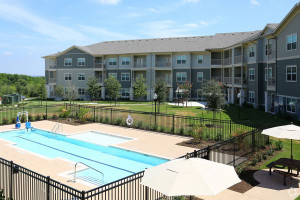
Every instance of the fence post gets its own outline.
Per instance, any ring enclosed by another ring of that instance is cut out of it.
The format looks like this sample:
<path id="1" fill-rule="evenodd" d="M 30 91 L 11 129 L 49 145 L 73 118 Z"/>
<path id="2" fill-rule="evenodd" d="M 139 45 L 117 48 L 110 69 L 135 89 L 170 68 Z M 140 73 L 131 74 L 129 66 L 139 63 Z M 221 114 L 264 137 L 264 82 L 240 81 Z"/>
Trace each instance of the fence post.
<path id="1" fill-rule="evenodd" d="M 112 113 L 113 111 L 111 107 L 111 120 L 110 121 L 112 125 Z"/>
<path id="2" fill-rule="evenodd" d="M 207 148 L 207 158 L 205 159 L 210 160 L 210 146 L 205 147 Z"/>
<path id="3" fill-rule="evenodd" d="M 92 121 L 96 122 L 95 115 L 95 105 L 94 107 L 94 120 Z"/>
<path id="4" fill-rule="evenodd" d="M 47 109 L 48 105 L 47 107 L 47 100 L 46 103 L 46 121 L 48 119 L 47 115 L 48 115 Z"/>
<path id="5" fill-rule="evenodd" d="M 236 137 L 233 137 L 233 167 L 235 167 L 235 160 L 236 148 L 235 143 Z"/>
<path id="6" fill-rule="evenodd" d="M 9 199 L 13 199 L 12 193 L 13 189 L 13 161 L 11 161 L 10 164 L 10 186 L 9 195 Z"/>
<path id="7" fill-rule="evenodd" d="M 150 199 L 148 198 L 149 194 L 148 196 L 149 190 L 149 189 L 146 185 L 145 191 L 146 189 L 145 194 L 145 200 L 146 200 Z"/>
<path id="8" fill-rule="evenodd" d="M 231 136 L 232 126 L 232 121 L 230 119 L 230 134 Z"/>
<path id="9" fill-rule="evenodd" d="M 255 131 L 252 131 L 252 148 L 254 154 L 255 148 Z"/>
<path id="10" fill-rule="evenodd" d="M 172 132 L 174 135 L 175 131 L 175 117 L 173 113 L 172 120 Z"/>
<path id="11" fill-rule="evenodd" d="M 194 150 L 193 155 L 194 158 L 197 158 L 197 152 L 198 151 Z"/>
<path id="12" fill-rule="evenodd" d="M 83 191 L 81 193 L 81 200 L 85 200 L 85 193 L 87 192 Z"/>
<path id="13" fill-rule="evenodd" d="M 46 185 L 47 183 L 46 188 L 46 194 L 47 198 L 46 196 L 47 200 L 50 200 L 50 176 L 47 176 L 47 178 Z"/>

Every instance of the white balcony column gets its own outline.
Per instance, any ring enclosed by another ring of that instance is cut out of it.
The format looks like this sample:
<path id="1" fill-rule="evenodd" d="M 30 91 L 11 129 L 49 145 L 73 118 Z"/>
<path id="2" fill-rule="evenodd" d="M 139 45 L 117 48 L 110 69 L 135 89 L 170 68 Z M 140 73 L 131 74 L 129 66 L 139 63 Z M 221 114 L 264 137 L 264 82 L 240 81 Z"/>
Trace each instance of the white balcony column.
<path id="1" fill-rule="evenodd" d="M 265 95 L 265 112 L 268 112 L 268 94 L 266 90 Z"/>
<path id="2" fill-rule="evenodd" d="M 235 99 L 234 92 L 234 87 L 232 87 L 231 90 L 231 102 L 233 105 L 234 101 L 234 97 Z"/>
<path id="3" fill-rule="evenodd" d="M 101 97 L 104 101 L 105 97 L 105 87 L 101 87 Z"/>
<path id="4" fill-rule="evenodd" d="M 130 93 L 130 100 L 133 100 L 134 98 L 134 92 L 133 94 L 134 90 L 133 92 L 133 87 L 130 87 L 129 91 Z"/>
<path id="5" fill-rule="evenodd" d="M 169 89 L 169 101 L 173 101 L 173 87 L 172 87 L 170 88 Z"/>
<path id="6" fill-rule="evenodd" d="M 241 66 L 241 85 L 243 85 L 243 68 L 244 68 L 242 64 Z"/>
<path id="7" fill-rule="evenodd" d="M 234 65 L 235 54 L 235 50 L 234 49 L 236 48 L 232 48 L 231 55 L 231 61 L 232 59 L 231 64 Z"/>

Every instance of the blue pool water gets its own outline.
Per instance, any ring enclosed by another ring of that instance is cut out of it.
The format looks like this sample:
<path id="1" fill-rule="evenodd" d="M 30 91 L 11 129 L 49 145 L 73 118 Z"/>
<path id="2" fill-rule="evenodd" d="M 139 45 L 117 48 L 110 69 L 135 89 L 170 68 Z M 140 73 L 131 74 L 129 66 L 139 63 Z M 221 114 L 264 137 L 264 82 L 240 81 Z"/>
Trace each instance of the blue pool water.
<path id="1" fill-rule="evenodd" d="M 82 134 L 74 135 L 69 137 L 37 129 L 34 129 L 28 133 L 23 130 L 19 130 L 3 132 L 0 132 L 0 138 L 14 142 L 19 147 L 31 151 L 49 158 L 61 157 L 74 162 L 81 162 L 90 166 L 100 171 L 104 174 L 104 177 L 100 174 L 91 169 L 84 170 L 77 173 L 77 177 L 81 179 L 97 185 L 103 185 L 133 174 L 143 170 L 163 163 L 169 161 L 166 159 L 160 158 L 118 148 L 110 146 L 109 145 L 127 141 L 132 139 L 127 138 L 112 136 L 111 135 L 94 132 L 87 132 Z M 87 142 L 88 139 L 94 139 L 90 142 Z"/>

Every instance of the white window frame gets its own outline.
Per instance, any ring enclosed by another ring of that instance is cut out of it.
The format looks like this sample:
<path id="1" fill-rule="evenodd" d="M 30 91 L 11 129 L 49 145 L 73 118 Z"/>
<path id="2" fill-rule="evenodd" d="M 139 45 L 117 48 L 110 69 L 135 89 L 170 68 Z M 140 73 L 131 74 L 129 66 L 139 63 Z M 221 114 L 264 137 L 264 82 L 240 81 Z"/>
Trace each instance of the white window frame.
<path id="1" fill-rule="evenodd" d="M 85 81 L 85 73 L 78 73 L 78 81 Z"/>
<path id="2" fill-rule="evenodd" d="M 64 58 L 64 66 L 72 66 L 72 58 Z M 70 62 L 66 62 L 66 60 L 70 60 Z"/>
<path id="3" fill-rule="evenodd" d="M 272 68 L 269 68 L 269 71 L 268 68 L 265 68 L 265 81 L 268 81 L 268 77 L 271 78 L 272 78 Z"/>
<path id="4" fill-rule="evenodd" d="M 185 72 L 176 72 L 176 82 L 186 82 L 187 80 L 187 73 Z M 185 77 L 181 75 L 185 74 Z M 181 80 L 184 78 L 185 78 L 185 80 Z M 180 73 L 180 77 L 179 75 Z"/>
<path id="5" fill-rule="evenodd" d="M 296 109 L 297 99 L 295 98 L 290 97 L 286 97 L 286 112 L 292 113 L 296 113 Z M 294 101 L 296 103 L 291 105 L 290 104 L 288 100 L 289 98 L 291 103 L 292 102 Z"/>
<path id="6" fill-rule="evenodd" d="M 108 76 L 110 76 L 110 75 L 116 78 L 117 80 L 117 73 L 108 73 Z"/>
<path id="7" fill-rule="evenodd" d="M 121 73 L 121 81 L 130 81 L 130 73 Z"/>
<path id="8" fill-rule="evenodd" d="M 111 57 L 113 58 L 109 58 L 109 65 L 112 66 L 116 66 L 117 64 L 117 58 L 115 57 Z"/>
<path id="9" fill-rule="evenodd" d="M 253 45 L 252 44 L 249 48 L 249 58 L 254 58 L 255 56 L 255 46 Z"/>
<path id="10" fill-rule="evenodd" d="M 67 81 L 71 81 L 72 79 L 72 74 L 70 73 L 65 73 L 64 76 L 64 80 Z"/>
<path id="11" fill-rule="evenodd" d="M 287 65 L 286 68 L 286 82 L 297 82 L 297 65 Z M 292 78 L 293 74 L 292 69 L 295 68 L 296 68 L 296 74 L 295 72 L 296 77 L 294 81 Z M 291 68 L 291 74 L 290 72 L 291 78 L 291 80 L 288 80 L 288 68 Z"/>
<path id="12" fill-rule="evenodd" d="M 81 96 L 85 96 L 86 90 L 85 92 L 85 88 L 78 88 L 78 95 Z"/>
<path id="13" fill-rule="evenodd" d="M 122 58 L 121 62 L 123 66 L 127 66 L 130 65 L 130 57 L 122 57 Z"/>
<path id="14" fill-rule="evenodd" d="M 187 60 L 186 55 L 178 55 L 176 58 L 176 63 L 179 64 L 186 64 L 187 62 Z"/>
<path id="15" fill-rule="evenodd" d="M 288 51 L 292 51 L 297 50 L 297 39 L 297 33 L 292 33 L 294 34 L 287 35 L 286 38 L 286 50 Z M 288 43 L 288 38 L 291 37 L 292 37 L 292 42 L 290 43 Z M 296 37 L 296 41 L 294 42 L 293 42 L 293 36 L 295 36 L 296 36 L 295 39 Z M 295 47 L 293 50 L 292 45 L 294 43 L 295 43 L 296 43 Z M 291 44 L 291 49 L 288 49 L 288 45 Z"/>
<path id="16" fill-rule="evenodd" d="M 253 91 L 249 91 L 249 102 L 251 103 L 255 103 L 255 92 Z M 250 100 L 254 99 L 253 100 L 253 101 Z"/>
<path id="17" fill-rule="evenodd" d="M 197 72 L 197 82 L 203 82 L 204 77 L 203 76 L 203 72 Z M 202 74 L 201 79 L 202 80 L 199 80 L 200 76 L 199 78 L 199 74 Z"/>
<path id="18" fill-rule="evenodd" d="M 77 66 L 85 66 L 85 58 L 77 58 Z M 82 59 L 82 60 L 81 59 Z M 81 60 L 81 61 L 80 61 Z"/>
<path id="19" fill-rule="evenodd" d="M 251 68 L 249 69 L 249 81 L 255 81 L 255 73 L 255 68 Z M 253 71 L 254 73 L 254 74 L 251 74 L 250 72 Z M 251 77 L 253 75 L 253 80 Z"/>
<path id="20" fill-rule="evenodd" d="M 130 89 L 128 88 L 121 88 L 121 97 L 124 98 L 130 98 Z M 128 96 L 126 95 L 122 95 L 124 94 L 128 94 Z M 126 90 L 126 91 L 125 92 L 125 90 Z"/>
<path id="21" fill-rule="evenodd" d="M 198 55 L 197 58 L 197 63 L 199 64 L 203 64 L 203 59 L 204 59 L 203 55 Z"/>

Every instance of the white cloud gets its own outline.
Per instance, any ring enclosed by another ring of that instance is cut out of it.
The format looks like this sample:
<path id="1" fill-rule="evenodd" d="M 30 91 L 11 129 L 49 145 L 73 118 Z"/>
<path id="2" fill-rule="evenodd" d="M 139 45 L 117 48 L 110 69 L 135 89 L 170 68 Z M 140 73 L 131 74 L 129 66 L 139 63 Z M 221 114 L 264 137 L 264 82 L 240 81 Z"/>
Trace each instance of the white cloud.
<path id="1" fill-rule="evenodd" d="M 92 26 L 80 25 L 79 27 L 85 32 L 90 34 L 95 35 L 95 37 L 101 40 L 117 40 L 128 39 L 132 39 L 136 38 L 135 36 L 123 34 L 122 33 L 114 32 L 108 30 L 103 28 L 93 27 Z"/>
<path id="2" fill-rule="evenodd" d="M 94 2 L 103 4 L 112 5 L 116 5 L 122 1 L 120 0 L 91 0 Z"/>
<path id="3" fill-rule="evenodd" d="M 198 27 L 198 24 L 194 23 L 187 23 L 189 24 L 184 24 L 184 26 L 194 28 Z"/>
<path id="4" fill-rule="evenodd" d="M 250 0 L 250 3 L 255 6 L 259 6 L 260 4 L 258 0 Z"/>
<path id="5" fill-rule="evenodd" d="M 3 52 L 4 55 L 13 55 L 15 53 L 11 52 L 6 51 L 8 52 Z"/>
<path id="6" fill-rule="evenodd" d="M 184 0 L 181 2 L 186 3 L 196 3 L 200 1 L 198 0 Z"/>
<path id="7" fill-rule="evenodd" d="M 9 4 L 1 2 L 0 7 L 0 18 L 6 19 L 6 20 L 21 24 L 22 25 L 31 29 L 34 31 L 39 33 L 56 39 L 65 40 L 83 40 L 84 36 L 80 33 L 68 27 L 63 26 L 50 21 L 46 19 L 44 19 L 40 16 L 35 15 L 31 13 L 24 8 Z"/>

